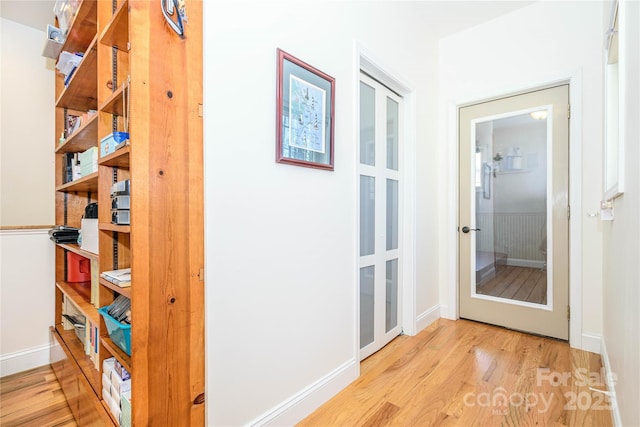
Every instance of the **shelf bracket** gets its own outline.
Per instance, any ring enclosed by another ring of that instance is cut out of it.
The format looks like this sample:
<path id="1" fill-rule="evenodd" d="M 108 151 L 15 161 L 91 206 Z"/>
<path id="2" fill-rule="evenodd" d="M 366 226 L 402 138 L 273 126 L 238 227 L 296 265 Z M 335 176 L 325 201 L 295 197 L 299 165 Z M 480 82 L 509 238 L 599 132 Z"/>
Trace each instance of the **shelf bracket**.
<path id="1" fill-rule="evenodd" d="M 118 251 L 119 253 L 118 245 L 118 241 L 119 233 L 117 232 L 113 232 L 112 236 L 113 236 L 112 242 L 113 256 L 113 269 L 116 270 L 118 269 Z"/>

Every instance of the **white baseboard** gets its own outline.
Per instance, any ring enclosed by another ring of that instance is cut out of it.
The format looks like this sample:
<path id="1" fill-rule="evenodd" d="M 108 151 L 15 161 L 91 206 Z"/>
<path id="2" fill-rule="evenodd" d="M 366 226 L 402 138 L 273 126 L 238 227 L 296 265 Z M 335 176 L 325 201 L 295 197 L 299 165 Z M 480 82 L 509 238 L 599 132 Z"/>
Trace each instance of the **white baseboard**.
<path id="1" fill-rule="evenodd" d="M 604 338 L 603 337 L 600 341 L 601 356 L 605 371 L 605 378 L 607 387 L 610 395 L 608 396 L 611 407 L 613 422 L 615 427 L 623 427 L 623 426 L 617 400 L 615 388 L 615 381 L 612 381 L 612 378 L 615 378 L 611 368 L 610 361 L 608 355 Z"/>
<path id="2" fill-rule="evenodd" d="M 451 311 L 450 306 L 441 304 L 440 307 L 440 311 L 441 317 L 446 319 L 453 320 L 458 320 L 457 313 L 451 313 Z"/>
<path id="3" fill-rule="evenodd" d="M 252 426 L 289 426 L 294 425 L 306 417 L 331 398 L 346 387 L 357 378 L 359 369 L 359 362 L 353 359 L 340 366 L 320 380 L 304 389 L 286 401 L 268 411 L 248 424 Z"/>
<path id="4" fill-rule="evenodd" d="M 46 365 L 50 363 L 50 345 L 48 344 L 29 349 L 0 356 L 0 377 L 4 377 L 13 374 Z"/>
<path id="5" fill-rule="evenodd" d="M 510 266 L 515 266 L 533 268 L 537 268 L 541 269 L 545 267 L 545 262 L 543 261 L 533 260 L 509 258 L 507 260 L 507 265 Z"/>
<path id="6" fill-rule="evenodd" d="M 602 337 L 599 335 L 586 333 L 582 333 L 582 339 L 581 348 L 582 350 L 597 354 L 601 354 L 601 347 Z"/>
<path id="7" fill-rule="evenodd" d="M 429 309 L 418 316 L 416 320 L 417 329 L 416 333 L 419 332 L 430 325 L 441 317 L 442 317 L 441 312 L 441 306 L 442 305 L 438 304 Z"/>

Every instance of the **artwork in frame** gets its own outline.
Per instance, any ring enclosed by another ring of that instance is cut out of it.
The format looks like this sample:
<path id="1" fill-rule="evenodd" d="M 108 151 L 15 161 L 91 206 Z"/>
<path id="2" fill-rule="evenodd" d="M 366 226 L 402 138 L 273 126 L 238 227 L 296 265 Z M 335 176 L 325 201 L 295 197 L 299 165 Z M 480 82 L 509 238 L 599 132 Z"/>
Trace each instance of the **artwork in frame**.
<path id="1" fill-rule="evenodd" d="M 277 51 L 277 89 L 276 162 L 334 171 L 334 113 L 335 79 L 278 48 Z"/>

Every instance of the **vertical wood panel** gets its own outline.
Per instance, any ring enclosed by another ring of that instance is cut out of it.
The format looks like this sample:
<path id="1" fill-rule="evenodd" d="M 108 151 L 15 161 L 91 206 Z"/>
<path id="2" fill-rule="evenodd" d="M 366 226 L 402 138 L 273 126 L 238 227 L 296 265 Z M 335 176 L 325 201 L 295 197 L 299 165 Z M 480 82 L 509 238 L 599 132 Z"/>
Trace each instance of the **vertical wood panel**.
<path id="1" fill-rule="evenodd" d="M 192 420 L 194 425 L 204 423 L 203 410 L 192 408 L 193 398 L 204 391 L 203 295 L 197 274 L 203 265 L 202 160 L 202 124 L 194 120 L 202 97 L 201 32 L 201 2 L 188 3 L 189 22 L 185 26 L 187 37 L 182 39 L 167 27 L 158 4 L 144 1 L 130 1 L 131 9 L 131 43 L 130 60 L 132 84 L 131 97 L 131 136 L 132 218 L 131 235 L 132 265 L 135 284 L 133 288 L 133 310 L 136 316 L 133 339 L 133 365 L 138 383 L 134 382 L 134 423 L 152 425 L 165 423 L 169 420 Z"/>

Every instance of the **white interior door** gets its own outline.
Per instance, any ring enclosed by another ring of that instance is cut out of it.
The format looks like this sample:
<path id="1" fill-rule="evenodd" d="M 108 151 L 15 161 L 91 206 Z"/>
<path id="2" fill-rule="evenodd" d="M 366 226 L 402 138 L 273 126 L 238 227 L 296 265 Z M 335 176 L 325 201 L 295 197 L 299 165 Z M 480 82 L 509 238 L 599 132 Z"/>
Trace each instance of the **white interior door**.
<path id="1" fill-rule="evenodd" d="M 460 108 L 459 264 L 460 317 L 568 340 L 568 293 L 569 273 L 568 242 L 569 206 L 568 172 L 569 86 L 564 85 Z"/>
<path id="2" fill-rule="evenodd" d="M 400 258 L 401 214 L 401 164 L 400 160 L 401 138 L 402 99 L 383 85 L 361 73 L 360 92 L 359 199 L 360 242 L 359 248 L 360 324 L 360 357 L 364 359 L 384 346 L 401 332 L 400 311 L 402 274 Z"/>

